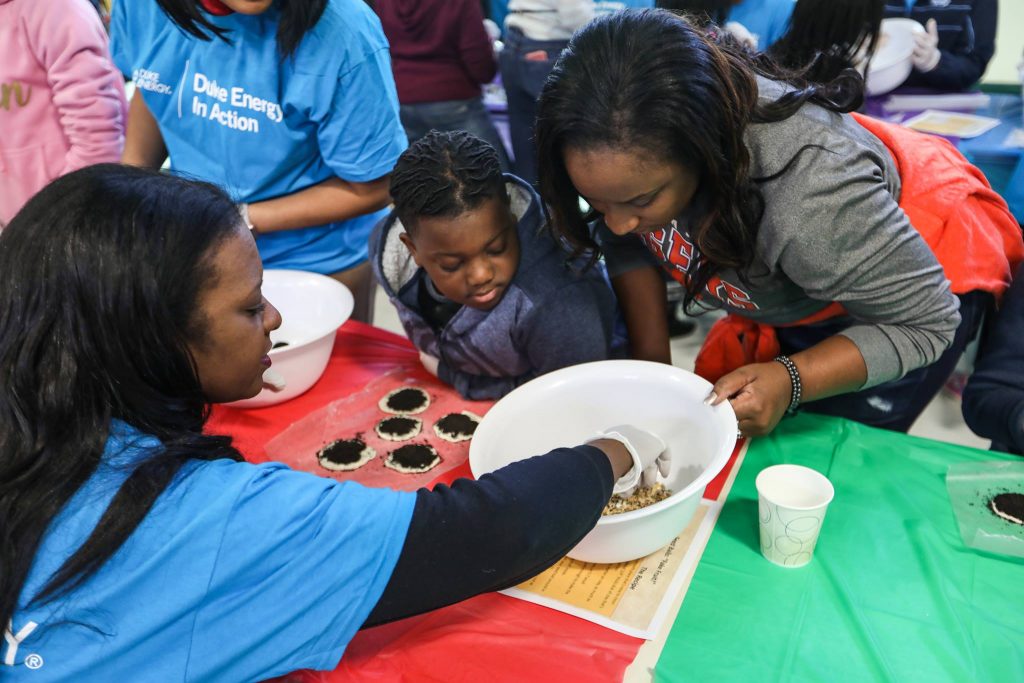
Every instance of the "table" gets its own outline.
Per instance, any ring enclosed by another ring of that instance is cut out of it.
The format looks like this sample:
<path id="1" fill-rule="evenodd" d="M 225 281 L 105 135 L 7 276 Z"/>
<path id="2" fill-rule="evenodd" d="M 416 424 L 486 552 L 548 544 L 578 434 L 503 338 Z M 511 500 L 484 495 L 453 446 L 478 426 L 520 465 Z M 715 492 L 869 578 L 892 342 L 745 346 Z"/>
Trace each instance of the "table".
<path id="1" fill-rule="evenodd" d="M 1024 561 L 979 553 L 963 547 L 945 490 L 944 473 L 950 463 L 1014 458 L 1008 456 L 877 430 L 834 418 L 804 415 L 784 421 L 773 435 L 751 443 L 681 608 L 663 642 L 644 642 L 551 610 L 500 595 L 486 595 L 435 612 L 359 633 L 336 671 L 319 674 L 306 671 L 289 678 L 304 681 L 544 681 L 619 682 L 635 658 L 626 680 L 651 680 L 663 681 L 702 680 L 865 680 L 979 681 L 1024 680 Z M 216 407 L 209 430 L 232 434 L 250 459 L 263 460 L 262 444 L 308 412 L 361 387 L 371 379 L 401 364 L 418 365 L 418 356 L 408 341 L 377 328 L 349 321 L 340 330 L 326 375 L 306 394 L 280 406 L 247 411 Z M 803 569 L 780 569 L 762 559 L 757 548 L 755 477 L 762 467 L 783 462 L 801 463 L 826 473 L 837 487 L 814 561 Z M 444 477 L 446 481 L 470 474 L 465 466 Z"/>
<path id="2" fill-rule="evenodd" d="M 367 681 L 486 681 L 494 683 L 540 682 L 564 675 L 560 680 L 601 683 L 619 680 L 644 642 L 573 617 L 503 595 L 488 594 L 424 615 L 360 632 L 349 646 L 338 669 L 326 673 L 300 672 L 287 678 L 309 683 Z M 330 360 L 322 378 L 305 394 L 280 405 L 246 411 L 217 405 L 207 426 L 207 431 L 233 435 L 235 444 L 248 459 L 257 463 L 267 459 L 262 445 L 308 413 L 364 387 L 368 382 L 397 367 L 420 368 L 418 352 L 404 337 L 351 320 L 339 329 Z M 471 475 L 466 464 L 435 480 L 447 483 L 458 477 Z"/>
<path id="3" fill-rule="evenodd" d="M 655 670 L 656 682 L 715 680 L 792 681 L 1024 681 L 1024 560 L 976 552 L 963 546 L 945 487 L 945 471 L 951 463 L 1015 459 L 1009 456 L 879 430 L 836 418 L 804 415 L 783 422 L 772 436 L 752 441 Z M 756 475 L 764 466 L 797 462 L 829 475 L 836 489 L 812 563 L 801 569 L 780 568 L 762 559 L 758 548 Z"/>
<path id="4" fill-rule="evenodd" d="M 997 127 L 975 138 L 967 139 L 948 137 L 968 160 L 982 171 L 995 191 L 1005 198 L 1018 222 L 1024 223 L 1024 149 L 1005 145 L 1007 138 L 1013 130 L 1024 127 L 1024 114 L 1022 110 L 1022 96 L 1014 94 L 991 93 L 988 106 L 966 112 L 999 119 L 1000 123 Z M 885 104 L 890 95 L 901 94 L 936 94 L 922 89 L 899 89 L 889 95 L 868 98 L 865 104 L 865 113 L 878 118 L 898 123 L 908 120 L 923 111 L 888 112 L 885 108 Z"/>
<path id="5" fill-rule="evenodd" d="M 1013 214 L 1020 223 L 1024 223 L 1024 148 L 1006 146 L 1005 141 L 1014 129 L 1024 128 L 1024 115 L 1021 95 L 992 94 L 989 107 L 976 113 L 1000 119 L 1000 125 L 979 137 L 956 142 L 959 150 L 974 164 L 982 170 L 995 190 L 1006 199 Z"/>

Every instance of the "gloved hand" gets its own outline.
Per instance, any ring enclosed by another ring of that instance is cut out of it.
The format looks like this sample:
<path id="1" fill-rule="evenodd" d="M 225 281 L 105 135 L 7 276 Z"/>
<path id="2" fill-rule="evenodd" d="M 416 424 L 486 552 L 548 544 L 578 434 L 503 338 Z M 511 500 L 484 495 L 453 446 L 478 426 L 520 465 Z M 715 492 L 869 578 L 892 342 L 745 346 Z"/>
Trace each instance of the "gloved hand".
<path id="1" fill-rule="evenodd" d="M 438 374 L 439 359 L 421 351 L 419 355 L 420 361 L 424 368 L 432 375 L 436 377 Z"/>
<path id="2" fill-rule="evenodd" d="M 484 29 L 492 43 L 500 39 L 501 37 L 501 29 L 494 21 L 486 17 L 483 21 Z"/>
<path id="3" fill-rule="evenodd" d="M 594 438 L 613 439 L 623 444 L 632 456 L 634 466 L 614 484 L 613 493 L 625 497 L 631 495 L 639 485 L 651 486 L 657 482 L 658 472 L 663 478 L 669 475 L 671 457 L 664 442 L 657 436 L 649 432 L 630 425 L 618 425 L 599 434 Z"/>
<path id="4" fill-rule="evenodd" d="M 741 45 L 749 50 L 756 52 L 758 45 L 758 37 L 750 32 L 744 25 L 734 21 L 728 21 L 722 28 L 724 32 L 732 36 Z"/>
<path id="5" fill-rule="evenodd" d="M 934 69 L 938 64 L 941 58 L 941 53 L 938 47 L 938 39 L 937 24 L 934 18 L 927 21 L 925 33 L 914 33 L 915 44 L 912 56 L 913 65 L 920 72 L 925 73 Z"/>

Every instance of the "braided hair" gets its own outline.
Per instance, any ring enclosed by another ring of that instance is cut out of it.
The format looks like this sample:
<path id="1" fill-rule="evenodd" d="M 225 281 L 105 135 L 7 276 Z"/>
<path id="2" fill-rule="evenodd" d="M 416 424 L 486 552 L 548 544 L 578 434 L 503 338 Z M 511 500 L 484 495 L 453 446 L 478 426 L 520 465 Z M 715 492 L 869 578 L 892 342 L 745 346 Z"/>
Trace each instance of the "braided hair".
<path id="1" fill-rule="evenodd" d="M 480 206 L 485 200 L 497 197 L 509 201 L 497 152 L 489 143 L 465 131 L 442 132 L 433 130 L 412 144 L 399 158 L 390 178 L 390 191 L 397 215 L 408 231 L 420 216 L 441 217 L 455 217 Z"/>

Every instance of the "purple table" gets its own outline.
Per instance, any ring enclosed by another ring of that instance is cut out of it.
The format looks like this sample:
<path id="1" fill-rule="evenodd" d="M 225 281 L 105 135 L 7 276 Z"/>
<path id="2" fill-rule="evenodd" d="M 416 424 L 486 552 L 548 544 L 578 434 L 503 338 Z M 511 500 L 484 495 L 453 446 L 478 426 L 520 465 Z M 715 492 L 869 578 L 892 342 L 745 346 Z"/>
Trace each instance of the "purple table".
<path id="1" fill-rule="evenodd" d="M 1005 145 L 1007 138 L 1014 129 L 1022 127 L 1022 99 L 1020 95 L 998 94 L 989 94 L 990 100 L 988 106 L 980 109 L 956 110 L 999 119 L 1001 124 L 976 138 L 964 139 L 945 135 L 963 154 L 966 158 L 983 172 L 995 191 L 1006 199 L 1013 214 L 1019 222 L 1024 223 L 1024 149 Z M 885 105 L 891 95 L 946 94 L 917 88 L 907 88 L 879 97 L 868 97 L 863 110 L 870 116 L 895 123 L 900 123 L 920 114 L 922 110 L 893 112 L 886 110 Z"/>

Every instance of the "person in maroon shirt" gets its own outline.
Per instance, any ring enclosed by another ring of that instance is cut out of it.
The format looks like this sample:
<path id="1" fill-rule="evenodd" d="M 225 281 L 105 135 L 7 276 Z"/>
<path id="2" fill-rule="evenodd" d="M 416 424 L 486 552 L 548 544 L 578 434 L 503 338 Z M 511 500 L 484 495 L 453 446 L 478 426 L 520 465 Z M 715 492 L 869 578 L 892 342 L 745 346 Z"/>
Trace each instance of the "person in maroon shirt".
<path id="1" fill-rule="evenodd" d="M 497 68 L 491 40 L 484 28 L 482 8 L 478 0 L 377 0 L 373 3 L 391 47 L 392 66 L 399 98 L 401 120 L 411 144 L 432 129 L 443 131 L 465 130 L 485 140 L 498 150 L 503 170 L 509 171 L 507 152 L 482 101 L 481 88 L 495 77 Z"/>

